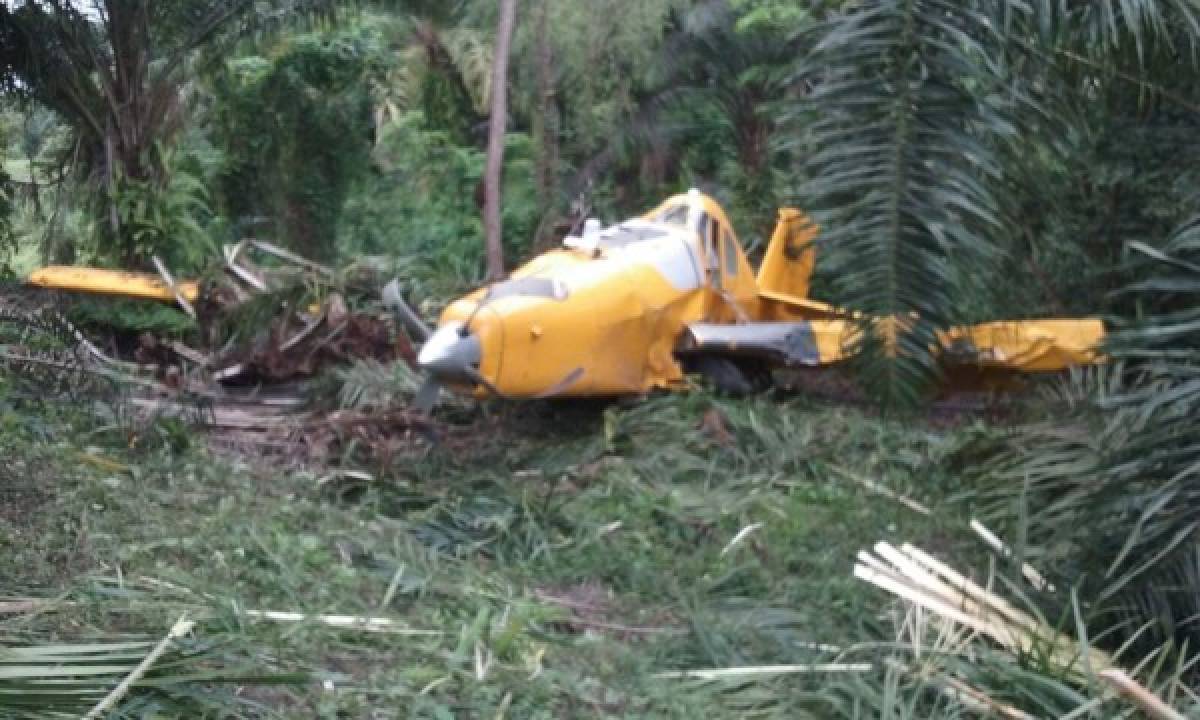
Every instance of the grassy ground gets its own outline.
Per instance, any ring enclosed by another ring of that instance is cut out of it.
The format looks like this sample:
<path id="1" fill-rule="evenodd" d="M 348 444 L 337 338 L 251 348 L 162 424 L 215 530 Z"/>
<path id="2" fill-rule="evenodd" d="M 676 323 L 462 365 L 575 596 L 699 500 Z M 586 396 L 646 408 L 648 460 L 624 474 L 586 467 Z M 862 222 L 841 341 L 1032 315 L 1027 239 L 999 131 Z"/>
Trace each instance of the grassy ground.
<path id="1" fill-rule="evenodd" d="M 98 629 L 164 632 L 180 605 L 207 607 L 199 631 L 248 639 L 283 667 L 314 671 L 306 684 L 244 691 L 245 713 L 284 717 L 482 718 L 830 716 L 817 692 L 837 678 L 788 675 L 749 682 L 658 679 L 655 674 L 686 669 L 834 661 L 840 655 L 820 645 L 844 646 L 874 636 L 888 600 L 850 575 L 854 554 L 878 540 L 909 541 L 951 556 L 978 547 L 967 536 L 953 459 L 973 436 L 993 432 L 977 420 L 947 423 L 895 420 L 797 398 L 728 400 L 696 392 L 626 405 L 529 405 L 477 423 L 477 441 L 432 448 L 359 478 L 260 457 L 219 455 L 178 428 L 153 428 L 129 450 L 128 438 L 59 414 L 0 407 L 0 513 L 0 585 L 19 595 L 79 592 L 104 599 L 104 609 L 61 610 L 24 623 L 67 640 Z M 245 609 L 384 616 L 422 634 L 402 635 L 331 629 L 314 623 L 262 623 L 237 614 Z M 935 511 L 927 517 L 863 487 L 864 479 L 917 499 Z"/>

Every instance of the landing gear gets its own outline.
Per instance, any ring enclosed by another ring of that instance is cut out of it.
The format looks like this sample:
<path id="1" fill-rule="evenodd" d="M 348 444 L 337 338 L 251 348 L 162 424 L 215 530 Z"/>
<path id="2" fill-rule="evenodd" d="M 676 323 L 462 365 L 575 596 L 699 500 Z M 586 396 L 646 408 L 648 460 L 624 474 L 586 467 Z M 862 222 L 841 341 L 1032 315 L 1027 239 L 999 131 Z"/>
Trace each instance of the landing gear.
<path id="1" fill-rule="evenodd" d="M 718 355 L 697 355 L 688 359 L 685 365 L 689 372 L 701 375 L 717 392 L 736 397 L 746 396 L 768 389 L 771 384 L 770 371 L 763 364 L 750 360 L 736 360 Z"/>

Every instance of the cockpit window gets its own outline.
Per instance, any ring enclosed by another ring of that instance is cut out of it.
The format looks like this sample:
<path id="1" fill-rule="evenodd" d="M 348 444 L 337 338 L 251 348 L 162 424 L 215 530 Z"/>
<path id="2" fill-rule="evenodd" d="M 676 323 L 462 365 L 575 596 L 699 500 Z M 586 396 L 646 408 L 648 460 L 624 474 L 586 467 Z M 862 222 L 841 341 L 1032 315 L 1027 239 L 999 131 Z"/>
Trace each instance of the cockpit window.
<path id="1" fill-rule="evenodd" d="M 635 244 L 668 236 L 669 232 L 647 225 L 626 223 L 605 230 L 599 234 L 597 243 L 598 247 L 606 249 L 615 249 L 622 248 Z"/>
<path id="2" fill-rule="evenodd" d="M 566 300 L 569 294 L 565 284 L 556 279 L 536 277 L 522 277 L 495 284 L 489 287 L 486 296 L 489 301 L 512 296 L 549 298 L 559 301 Z"/>
<path id="3" fill-rule="evenodd" d="M 736 277 L 738 270 L 738 247 L 731 232 L 726 229 L 722 232 L 721 241 L 725 255 L 725 273 L 731 277 Z"/>
<path id="4" fill-rule="evenodd" d="M 687 205 L 683 204 L 674 204 L 663 209 L 648 219 L 652 222 L 679 225 L 686 225 L 689 213 L 689 209 Z"/>

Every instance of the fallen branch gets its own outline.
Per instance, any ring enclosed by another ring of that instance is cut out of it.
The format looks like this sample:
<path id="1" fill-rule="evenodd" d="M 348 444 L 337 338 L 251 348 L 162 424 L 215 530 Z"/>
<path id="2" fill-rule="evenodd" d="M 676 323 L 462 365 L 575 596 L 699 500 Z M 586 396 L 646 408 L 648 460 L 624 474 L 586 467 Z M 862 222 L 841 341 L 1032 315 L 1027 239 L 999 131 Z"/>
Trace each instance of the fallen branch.
<path id="1" fill-rule="evenodd" d="M 192 362 L 200 367 L 207 368 L 211 363 L 211 358 L 204 354 L 187 346 L 180 342 L 175 341 L 170 343 L 169 347 L 174 352 L 181 357 Z"/>
<path id="2" fill-rule="evenodd" d="M 173 276 L 158 256 L 153 256 L 151 259 L 156 269 L 163 280 L 172 293 L 177 303 L 193 320 L 197 320 L 197 314 L 193 306 L 184 296 L 179 289 L 177 284 Z"/>
<path id="3" fill-rule="evenodd" d="M 253 239 L 249 239 L 250 244 L 262 251 L 275 256 L 279 258 L 308 268 L 330 277 L 334 276 L 334 271 L 328 267 L 315 262 L 268 242 Z"/>

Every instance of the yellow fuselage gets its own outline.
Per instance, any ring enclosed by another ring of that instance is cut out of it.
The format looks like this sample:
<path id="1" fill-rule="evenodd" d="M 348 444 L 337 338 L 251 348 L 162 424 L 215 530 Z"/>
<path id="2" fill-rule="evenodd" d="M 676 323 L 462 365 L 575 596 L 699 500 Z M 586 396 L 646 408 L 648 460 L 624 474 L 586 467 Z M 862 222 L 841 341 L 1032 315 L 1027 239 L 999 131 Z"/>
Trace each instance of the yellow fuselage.
<path id="1" fill-rule="evenodd" d="M 684 375 L 678 356 L 682 339 L 716 335 L 721 351 L 738 352 L 737 340 L 747 334 L 720 330 L 736 326 L 749 334 L 779 332 L 779 337 L 802 335 L 802 365 L 827 365 L 843 361 L 852 351 L 862 326 L 858 317 L 807 297 L 814 260 L 815 225 L 798 210 L 784 209 L 756 278 L 723 209 L 711 198 L 695 192 L 674 197 L 643 217 L 605 229 L 593 228 L 518 268 L 507 280 L 477 291 L 447 306 L 439 323 L 442 333 L 453 327 L 458 337 L 477 339 L 477 375 L 448 380 L 461 390 L 525 398 L 635 394 L 679 384 Z M 1097 319 L 1057 319 L 990 323 L 945 331 L 939 337 L 948 361 L 1023 372 L 1051 371 L 1098 361 L 1096 348 L 1104 336 L 1104 325 Z"/>
<path id="2" fill-rule="evenodd" d="M 574 247 L 565 247 L 544 253 L 512 273 L 509 280 L 475 292 L 449 305 L 439 324 L 461 323 L 480 340 L 483 355 L 477 370 L 500 393 L 515 397 L 616 395 L 642 392 L 681 382 L 684 375 L 674 353 L 676 341 L 687 323 L 705 320 L 730 322 L 737 311 L 756 316 L 758 309 L 756 287 L 750 267 L 730 229 L 723 239 L 718 230 L 715 247 L 708 247 L 694 228 L 703 221 L 727 230 L 727 221 L 717 205 L 706 197 L 691 207 L 683 197 L 665 203 L 664 208 L 684 207 L 681 223 L 655 219 L 661 212 L 605 230 Z M 711 281 L 717 272 L 722 275 L 721 291 Z"/>

